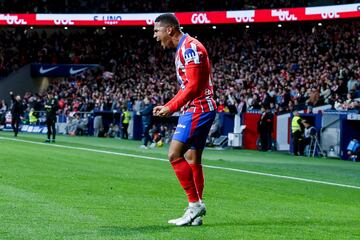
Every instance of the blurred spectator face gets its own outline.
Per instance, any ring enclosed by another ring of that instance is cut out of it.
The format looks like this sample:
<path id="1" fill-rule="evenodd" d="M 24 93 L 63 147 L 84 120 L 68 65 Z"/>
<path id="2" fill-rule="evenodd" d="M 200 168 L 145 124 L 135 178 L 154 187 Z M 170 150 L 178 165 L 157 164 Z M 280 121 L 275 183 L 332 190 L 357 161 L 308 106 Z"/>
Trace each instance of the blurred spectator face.
<path id="1" fill-rule="evenodd" d="M 17 95 L 16 98 L 17 101 L 20 101 L 21 99 L 20 95 Z"/>

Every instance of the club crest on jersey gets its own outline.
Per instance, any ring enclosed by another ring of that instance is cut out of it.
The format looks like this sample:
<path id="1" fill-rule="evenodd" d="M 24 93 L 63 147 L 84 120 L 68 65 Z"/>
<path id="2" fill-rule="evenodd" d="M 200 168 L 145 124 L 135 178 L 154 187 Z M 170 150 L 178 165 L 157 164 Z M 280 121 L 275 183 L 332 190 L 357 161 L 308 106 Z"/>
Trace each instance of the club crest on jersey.
<path id="1" fill-rule="evenodd" d="M 186 64 L 190 63 L 192 60 L 195 64 L 199 64 L 200 62 L 199 54 L 198 54 L 196 45 L 192 43 L 190 43 L 191 48 L 183 49 L 183 52 L 185 63 Z"/>

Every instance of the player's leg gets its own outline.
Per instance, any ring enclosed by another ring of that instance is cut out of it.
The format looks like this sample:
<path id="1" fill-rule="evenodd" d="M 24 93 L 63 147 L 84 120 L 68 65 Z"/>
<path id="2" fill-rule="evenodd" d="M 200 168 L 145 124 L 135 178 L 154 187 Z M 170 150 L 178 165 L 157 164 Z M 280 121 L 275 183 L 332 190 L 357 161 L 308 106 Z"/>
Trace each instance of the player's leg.
<path id="1" fill-rule="evenodd" d="M 147 148 L 148 142 L 151 142 L 151 138 L 149 132 L 150 128 L 150 124 L 144 124 L 143 127 L 143 144 L 144 148 Z"/>
<path id="2" fill-rule="evenodd" d="M 196 120 L 196 126 L 193 132 L 192 137 L 189 142 L 191 144 L 191 148 L 187 151 L 185 155 L 192 169 L 195 184 L 198 194 L 200 204 L 206 213 L 205 203 L 204 205 L 203 199 L 204 179 L 204 175 L 202 165 L 202 155 L 206 142 L 206 140 L 209 134 L 211 126 L 214 120 L 216 115 L 216 111 L 212 111 L 214 112 L 203 113 L 199 115 L 198 120 Z M 202 225 L 202 220 L 201 215 L 192 221 L 191 225 L 196 226 Z"/>
<path id="3" fill-rule="evenodd" d="M 50 137 L 52 132 L 51 131 L 51 123 L 50 119 L 48 119 L 46 120 L 47 128 L 47 138 L 46 142 L 50 142 Z"/>
<path id="4" fill-rule="evenodd" d="M 265 132 L 262 132 L 265 130 L 261 130 L 263 131 L 260 133 L 261 146 L 261 150 L 263 151 L 267 151 L 267 146 L 268 148 L 267 141 L 267 136 Z"/>
<path id="5" fill-rule="evenodd" d="M 184 143 L 177 140 L 172 140 L 169 150 L 169 160 L 173 167 L 177 177 L 181 185 L 185 191 L 188 197 L 189 205 L 186 210 L 183 216 L 179 218 L 170 220 L 167 222 L 178 226 L 191 225 L 194 220 L 206 214 L 205 207 L 200 204 L 198 195 L 196 189 L 192 173 L 192 169 L 189 164 L 184 157 L 185 152 L 188 150 L 188 145 Z M 200 223 L 196 225 L 201 225 Z"/>
<path id="6" fill-rule="evenodd" d="M 193 203 L 199 200 L 194 181 L 191 167 L 184 157 L 185 152 L 189 149 L 188 145 L 184 143 L 177 140 L 172 140 L 169 149 L 168 157 L 176 175 L 188 198 L 189 203 Z"/>
<path id="7" fill-rule="evenodd" d="M 267 150 L 270 151 L 272 150 L 273 141 L 272 140 L 272 135 L 271 131 L 267 131 L 267 141 L 268 145 L 267 146 Z"/>
<path id="8" fill-rule="evenodd" d="M 128 124 L 127 123 L 123 125 L 124 127 L 123 133 L 123 137 L 124 139 L 128 139 Z"/>
<path id="9" fill-rule="evenodd" d="M 14 116 L 12 116 L 12 119 L 11 124 L 14 134 L 15 137 L 17 137 L 16 124 L 16 117 Z"/>
<path id="10" fill-rule="evenodd" d="M 189 164 L 192 169 L 192 170 L 194 181 L 198 195 L 200 200 L 202 200 L 203 196 L 204 182 L 204 176 L 202 167 L 202 163 L 201 158 L 202 160 L 202 154 L 203 150 L 201 149 L 190 149 L 186 152 L 185 157 Z"/>
<path id="11" fill-rule="evenodd" d="M 20 122 L 21 120 L 19 115 L 16 120 L 15 126 L 16 132 L 16 137 L 18 135 Z"/>
<path id="12" fill-rule="evenodd" d="M 190 163 L 195 163 L 193 165 L 189 164 L 198 197 L 200 192 L 202 198 L 204 183 L 202 168 L 201 163 L 202 150 L 205 145 L 207 136 L 209 132 L 210 128 L 215 116 L 215 112 L 213 113 L 188 113 L 184 115 L 179 118 L 179 123 L 174 134 L 173 139 L 178 140 L 187 144 L 191 148 L 188 148 L 184 155 Z M 193 223 L 197 223 L 194 225 L 202 225 L 202 220 L 198 218 L 206 214 L 206 210 L 205 205 L 201 203 L 200 200 L 193 205 L 198 212 L 195 218 L 189 220 L 189 217 L 185 217 L 190 214 L 187 212 L 191 211 L 191 204 L 187 210 L 182 218 L 169 221 L 169 223 L 175 224 L 179 226 L 186 225 L 193 225 Z M 197 181 L 197 187 L 195 181 Z"/>
<path id="13" fill-rule="evenodd" d="M 188 140 L 190 139 L 194 117 L 194 113 L 186 113 L 180 116 L 177 127 L 174 133 L 172 141 L 170 145 L 169 152 L 169 159 L 180 182 L 186 193 L 188 197 L 189 205 L 184 214 L 181 218 L 175 219 L 169 221 L 170 224 L 174 224 L 179 226 L 188 225 L 192 223 L 194 219 L 205 214 L 205 208 L 200 204 L 193 177 L 192 170 L 189 164 L 185 159 L 184 155 L 189 148 Z"/>
<path id="14" fill-rule="evenodd" d="M 216 115 L 215 111 L 212 112 L 202 113 L 196 116 L 192 124 L 195 122 L 196 126 L 192 126 L 192 134 L 189 143 L 192 147 L 186 152 L 185 156 L 189 163 L 192 169 L 194 180 L 200 200 L 202 200 L 203 196 L 204 182 L 204 176 L 202 166 L 202 155 L 210 129 Z"/>
<path id="15" fill-rule="evenodd" d="M 21 120 L 19 116 L 18 115 L 15 119 L 15 133 L 14 131 L 15 136 L 17 136 L 19 131 L 19 125 Z"/>
<path id="16" fill-rule="evenodd" d="M 205 208 L 205 205 L 202 200 L 203 198 L 204 180 L 204 176 L 202 166 L 202 154 L 203 150 L 201 148 L 200 150 L 194 149 L 190 149 L 186 152 L 185 157 L 192 169 L 194 182 L 199 197 L 199 201 Z M 204 223 L 201 216 L 199 216 L 192 221 L 191 225 L 194 226 L 200 226 Z"/>
<path id="17" fill-rule="evenodd" d="M 299 155 L 300 140 L 301 136 L 301 132 L 299 131 L 295 131 L 293 134 L 293 151 L 294 155 L 297 155 L 295 156 Z"/>
<path id="18" fill-rule="evenodd" d="M 56 132 L 56 130 L 55 123 L 56 125 L 55 121 L 52 121 L 51 127 L 52 129 L 52 138 L 53 140 L 51 141 L 55 142 Z"/>

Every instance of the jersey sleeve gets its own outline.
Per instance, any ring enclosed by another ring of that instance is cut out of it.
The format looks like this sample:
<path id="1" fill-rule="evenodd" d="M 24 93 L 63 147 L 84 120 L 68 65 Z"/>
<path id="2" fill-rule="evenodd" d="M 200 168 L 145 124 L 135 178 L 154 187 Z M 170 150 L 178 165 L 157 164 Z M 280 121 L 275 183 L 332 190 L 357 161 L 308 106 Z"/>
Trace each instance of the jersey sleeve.
<path id="1" fill-rule="evenodd" d="M 170 108 L 170 107 L 176 100 L 177 102 L 177 98 L 182 94 L 182 90 L 180 89 L 174 97 L 167 103 L 164 105 Z M 175 111 L 171 111 L 171 108 L 170 111 L 173 112 Z"/>

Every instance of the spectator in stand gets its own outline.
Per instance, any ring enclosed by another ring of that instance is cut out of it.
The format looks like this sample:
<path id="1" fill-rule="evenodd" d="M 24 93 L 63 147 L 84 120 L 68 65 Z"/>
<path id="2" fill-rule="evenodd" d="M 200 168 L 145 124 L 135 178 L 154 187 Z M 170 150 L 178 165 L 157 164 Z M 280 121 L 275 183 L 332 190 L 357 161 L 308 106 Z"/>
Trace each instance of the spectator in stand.
<path id="1" fill-rule="evenodd" d="M 308 105 L 313 106 L 317 106 L 318 102 L 319 102 L 320 96 L 319 92 L 317 88 L 313 87 L 310 92 L 308 102 L 307 100 Z"/>
<path id="2" fill-rule="evenodd" d="M 0 101 L 0 126 L 4 125 L 5 123 L 5 117 L 7 109 L 7 106 L 5 101 L 4 99 Z"/>
<path id="3" fill-rule="evenodd" d="M 0 102 L 0 112 L 6 112 L 7 110 L 7 105 L 4 99 L 3 98 Z"/>
<path id="4" fill-rule="evenodd" d="M 212 73 L 217 95 L 215 101 L 220 103 L 218 111 L 228 112 L 233 104 L 237 105 L 242 95 L 246 104 L 246 109 L 258 111 L 263 102 L 274 102 L 273 108 L 278 115 L 296 109 L 302 110 L 306 108 L 306 103 L 313 105 L 325 104 L 337 94 L 343 99 L 351 88 L 355 88 L 358 95 L 360 73 L 359 60 L 352 54 L 360 48 L 358 37 L 359 21 L 346 22 L 328 23 L 324 27 L 309 28 L 301 23 L 289 29 L 278 28 L 255 31 L 246 30 L 236 33 L 222 32 L 216 35 L 210 34 L 206 29 L 197 31 L 198 38 L 207 39 L 204 43 L 208 48 L 209 57 L 213 65 Z M 134 40 L 132 33 L 124 34 L 115 29 L 104 31 L 94 30 L 47 33 L 40 30 L 28 30 L 25 34 L 23 29 L 0 29 L 0 75 L 6 76 L 20 67 L 30 62 L 47 63 L 98 63 L 104 67 L 88 70 L 82 76 L 59 80 L 52 80 L 48 90 L 44 94 L 28 93 L 23 96 L 27 109 L 34 107 L 36 112 L 43 109 L 44 97 L 49 90 L 59 97 L 60 111 L 68 115 L 71 111 L 119 110 L 121 106 L 129 104 L 136 111 L 141 110 L 141 101 L 146 95 L 164 105 L 177 91 L 176 84 L 171 80 L 177 77 L 173 73 L 173 53 L 169 52 L 160 55 L 158 48 L 146 34 Z"/>

